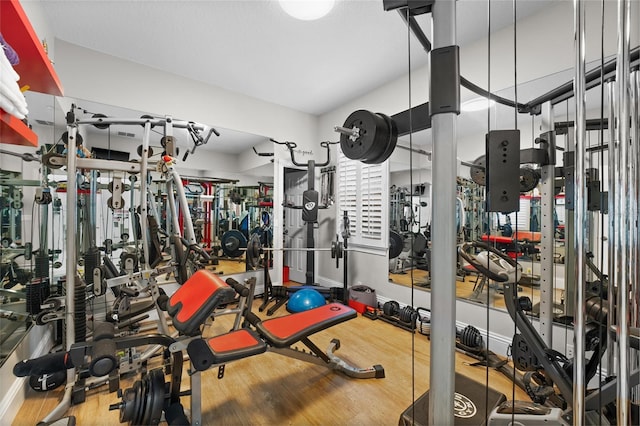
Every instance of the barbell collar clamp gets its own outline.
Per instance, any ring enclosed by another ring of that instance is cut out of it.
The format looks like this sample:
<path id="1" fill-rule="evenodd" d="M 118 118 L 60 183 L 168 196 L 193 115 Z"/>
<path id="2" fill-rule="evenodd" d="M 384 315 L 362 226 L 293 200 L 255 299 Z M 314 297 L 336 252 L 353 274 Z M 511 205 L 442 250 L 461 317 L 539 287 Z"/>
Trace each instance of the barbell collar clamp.
<path id="1" fill-rule="evenodd" d="M 347 136 L 353 141 L 357 140 L 360 136 L 360 129 L 354 126 L 353 128 L 348 128 L 341 126 L 334 126 L 334 131 L 343 134 Z"/>

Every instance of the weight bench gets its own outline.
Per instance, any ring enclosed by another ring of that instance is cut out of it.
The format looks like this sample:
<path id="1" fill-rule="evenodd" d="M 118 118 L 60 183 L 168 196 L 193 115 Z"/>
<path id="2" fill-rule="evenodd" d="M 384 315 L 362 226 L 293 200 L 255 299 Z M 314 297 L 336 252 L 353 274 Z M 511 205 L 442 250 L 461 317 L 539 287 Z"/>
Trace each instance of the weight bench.
<path id="1" fill-rule="evenodd" d="M 245 312 L 244 316 L 249 327 L 235 329 L 227 333 L 212 337 L 201 337 L 201 330 L 204 324 L 218 305 L 236 292 L 241 295 L 247 290 L 245 286 L 230 278 L 224 281 L 217 275 L 205 270 L 198 270 L 171 296 L 167 305 L 167 311 L 172 318 L 174 327 L 182 334 L 190 337 L 185 339 L 180 339 L 169 348 L 171 352 L 186 350 L 189 355 L 193 369 L 191 377 L 192 424 L 200 424 L 200 393 L 199 373 L 215 366 L 219 366 L 218 377 L 222 377 L 224 373 L 224 364 L 269 351 L 339 371 L 350 377 L 357 378 L 381 378 L 385 376 L 384 369 L 380 364 L 367 368 L 359 368 L 351 365 L 334 354 L 340 346 L 339 340 L 335 339 L 331 341 L 327 350 L 323 351 L 310 340 L 311 335 L 356 317 L 358 313 L 353 309 L 339 303 L 331 303 L 311 310 L 270 319 L 264 321 L 250 311 Z M 303 344 L 308 350 L 300 350 L 294 347 L 295 344 Z M 194 407 L 194 400 L 198 406 Z"/>

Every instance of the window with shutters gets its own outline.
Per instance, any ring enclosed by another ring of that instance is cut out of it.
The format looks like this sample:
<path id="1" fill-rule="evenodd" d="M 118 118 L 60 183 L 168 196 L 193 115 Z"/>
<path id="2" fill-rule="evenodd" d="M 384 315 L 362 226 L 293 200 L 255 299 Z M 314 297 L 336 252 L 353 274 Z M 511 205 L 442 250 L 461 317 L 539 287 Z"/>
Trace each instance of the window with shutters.
<path id="1" fill-rule="evenodd" d="M 388 175 L 388 167 L 387 162 L 380 164 L 367 164 L 357 161 L 348 159 L 339 149 L 338 160 L 338 189 L 337 193 L 338 209 L 338 233 L 342 232 L 342 218 L 345 210 L 349 218 L 350 235 L 349 244 L 380 249 L 386 249 L 388 245 L 388 235 L 385 231 L 388 225 L 387 221 Z"/>

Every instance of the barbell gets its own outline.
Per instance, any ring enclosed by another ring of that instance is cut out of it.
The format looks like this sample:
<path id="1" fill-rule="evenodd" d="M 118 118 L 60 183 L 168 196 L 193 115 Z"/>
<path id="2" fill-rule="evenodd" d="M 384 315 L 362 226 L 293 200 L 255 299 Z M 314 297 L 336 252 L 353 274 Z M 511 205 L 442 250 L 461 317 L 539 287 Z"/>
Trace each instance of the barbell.
<path id="1" fill-rule="evenodd" d="M 352 249 L 345 249 L 342 242 L 337 240 L 332 241 L 330 248 L 310 248 L 306 247 L 302 248 L 288 247 L 263 247 L 259 234 L 253 234 L 247 243 L 246 248 L 239 248 L 238 251 L 246 251 L 246 263 L 252 267 L 258 266 L 260 259 L 260 255 L 264 252 L 272 252 L 277 251 L 284 252 L 288 251 L 305 252 L 331 252 L 331 257 L 336 259 L 336 268 L 339 268 L 339 261 L 344 255 L 345 251 L 356 251 Z"/>
<path id="2" fill-rule="evenodd" d="M 303 247 L 299 248 L 291 247 L 263 247 L 259 235 L 253 234 L 249 240 L 246 248 L 240 248 L 237 250 L 246 252 L 246 260 L 247 264 L 253 267 L 259 266 L 260 256 L 263 252 L 287 252 L 291 251 L 298 252 L 330 252 L 332 258 L 336 259 L 336 268 L 339 268 L 339 260 L 344 257 L 346 252 L 357 252 L 371 254 L 373 252 L 366 250 L 362 250 L 351 248 L 345 248 L 343 242 L 336 239 L 331 242 L 331 247 L 327 248 L 323 247 L 319 248 L 313 248 Z M 385 252 L 384 256 L 387 256 Z"/>

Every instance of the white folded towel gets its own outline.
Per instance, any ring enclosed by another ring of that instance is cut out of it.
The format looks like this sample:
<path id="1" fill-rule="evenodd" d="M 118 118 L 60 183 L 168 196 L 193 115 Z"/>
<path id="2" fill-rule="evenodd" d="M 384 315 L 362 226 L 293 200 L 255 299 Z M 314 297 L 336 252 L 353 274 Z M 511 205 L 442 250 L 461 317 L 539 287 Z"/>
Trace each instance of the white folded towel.
<path id="1" fill-rule="evenodd" d="M 0 106 L 8 113 L 15 116 L 20 119 L 24 119 L 28 112 L 26 100 L 17 82 L 20 78 L 11 65 L 5 53 L 4 49 L 0 49 Z"/>

